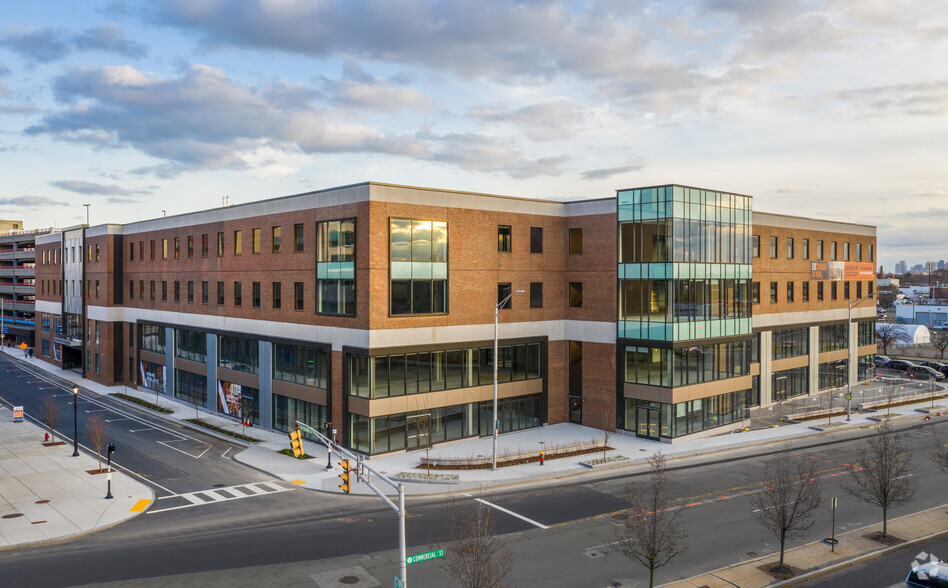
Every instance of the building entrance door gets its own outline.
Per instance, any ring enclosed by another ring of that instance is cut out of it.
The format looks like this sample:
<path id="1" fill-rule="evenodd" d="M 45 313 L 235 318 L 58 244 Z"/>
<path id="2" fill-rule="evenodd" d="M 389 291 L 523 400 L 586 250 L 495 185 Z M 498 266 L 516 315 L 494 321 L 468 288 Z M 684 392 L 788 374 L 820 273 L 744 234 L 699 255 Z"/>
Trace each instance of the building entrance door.
<path id="1" fill-rule="evenodd" d="M 637 436 L 653 440 L 659 440 L 660 432 L 659 425 L 660 409 L 651 407 L 639 406 L 636 409 L 637 424 L 636 433 Z"/>

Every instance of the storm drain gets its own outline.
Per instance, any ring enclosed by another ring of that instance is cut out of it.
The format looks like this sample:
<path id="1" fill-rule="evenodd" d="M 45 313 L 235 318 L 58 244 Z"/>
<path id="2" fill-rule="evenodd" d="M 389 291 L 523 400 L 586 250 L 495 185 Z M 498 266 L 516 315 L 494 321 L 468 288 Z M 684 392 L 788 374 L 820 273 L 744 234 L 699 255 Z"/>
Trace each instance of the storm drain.
<path id="1" fill-rule="evenodd" d="M 6 519 L 10 519 L 17 518 L 23 516 L 23 514 L 21 513 L 10 513 L 12 514 L 7 514 L 2 516 L 1 518 Z"/>

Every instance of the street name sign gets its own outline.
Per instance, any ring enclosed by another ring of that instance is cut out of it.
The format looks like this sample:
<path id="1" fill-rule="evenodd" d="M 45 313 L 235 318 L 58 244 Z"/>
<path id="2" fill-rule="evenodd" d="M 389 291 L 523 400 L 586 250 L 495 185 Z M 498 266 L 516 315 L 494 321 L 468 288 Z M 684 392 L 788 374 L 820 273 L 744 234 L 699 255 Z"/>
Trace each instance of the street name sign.
<path id="1" fill-rule="evenodd" d="M 431 559 L 443 557 L 445 553 L 445 549 L 441 549 L 419 554 L 406 557 L 406 564 L 410 564 Z"/>

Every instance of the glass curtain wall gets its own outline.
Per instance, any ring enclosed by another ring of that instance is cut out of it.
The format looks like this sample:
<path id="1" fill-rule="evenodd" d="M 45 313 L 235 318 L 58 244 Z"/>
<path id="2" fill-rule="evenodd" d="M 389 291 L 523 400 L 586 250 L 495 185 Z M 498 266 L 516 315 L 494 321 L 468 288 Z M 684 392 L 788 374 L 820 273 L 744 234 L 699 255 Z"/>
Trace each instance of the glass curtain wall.
<path id="1" fill-rule="evenodd" d="M 624 338 L 676 341 L 746 334 L 751 333 L 751 201 L 749 197 L 677 186 L 620 191 L 618 195 L 619 237 L 619 313 L 618 336 Z"/>

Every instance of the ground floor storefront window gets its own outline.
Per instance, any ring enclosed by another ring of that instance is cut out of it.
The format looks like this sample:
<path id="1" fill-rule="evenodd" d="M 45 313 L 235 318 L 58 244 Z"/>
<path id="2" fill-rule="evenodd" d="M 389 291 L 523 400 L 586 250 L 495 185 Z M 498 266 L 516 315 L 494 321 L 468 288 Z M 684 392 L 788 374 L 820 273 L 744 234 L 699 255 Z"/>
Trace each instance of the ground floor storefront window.
<path id="1" fill-rule="evenodd" d="M 772 379 L 773 401 L 778 402 L 783 401 L 789 398 L 808 394 L 808 385 L 809 367 L 799 367 L 772 373 Z"/>
<path id="2" fill-rule="evenodd" d="M 175 380 L 174 395 L 176 399 L 181 400 L 190 404 L 200 406 L 206 406 L 207 400 L 207 381 L 205 376 L 180 370 L 175 370 Z"/>
<path id="3" fill-rule="evenodd" d="M 140 360 L 140 369 L 141 385 L 146 388 L 156 392 L 165 393 L 165 366 L 146 361 Z"/>
<path id="4" fill-rule="evenodd" d="M 256 424 L 259 420 L 259 391 L 255 388 L 220 380 L 218 380 L 217 411 L 226 415 L 242 419 L 252 415 L 252 422 Z"/>
<path id="5" fill-rule="evenodd" d="M 355 414 L 348 414 L 348 445 L 355 450 L 372 454 L 419 449 L 427 446 L 429 440 L 433 444 L 481 435 L 492 435 L 493 402 L 480 402 L 370 418 Z M 525 396 L 498 400 L 498 419 L 502 433 L 538 426 L 542 421 L 540 412 L 541 395 Z"/>
<path id="6" fill-rule="evenodd" d="M 848 375 L 848 360 L 839 360 L 837 361 L 827 362 L 819 364 L 819 382 L 818 387 L 819 391 L 846 386 Z"/>
<path id="7" fill-rule="evenodd" d="M 625 428 L 636 432 L 637 436 L 655 439 L 680 437 L 740 421 L 746 417 L 746 409 L 760 404 L 758 391 L 751 389 L 673 404 L 625 398 Z"/>
<path id="8" fill-rule="evenodd" d="M 859 356 L 857 363 L 857 380 L 861 382 L 872 379 L 874 376 L 875 362 L 875 358 L 874 354 L 869 354 L 867 355 Z"/>
<path id="9" fill-rule="evenodd" d="M 284 396 L 273 394 L 273 429 L 288 432 L 296 427 L 297 421 L 310 426 L 318 431 L 323 432 L 326 421 L 326 415 L 327 411 L 325 406 L 320 405 Z M 303 436 L 313 441 L 317 441 L 315 437 L 303 429 Z"/>

